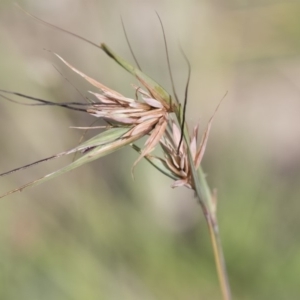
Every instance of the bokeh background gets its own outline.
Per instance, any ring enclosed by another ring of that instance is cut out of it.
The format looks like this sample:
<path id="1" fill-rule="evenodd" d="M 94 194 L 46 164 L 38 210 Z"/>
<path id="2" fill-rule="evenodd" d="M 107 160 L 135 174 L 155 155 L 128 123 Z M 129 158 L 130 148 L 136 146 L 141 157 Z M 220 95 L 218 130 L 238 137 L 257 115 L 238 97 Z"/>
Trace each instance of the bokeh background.
<path id="1" fill-rule="evenodd" d="M 171 91 L 161 30 L 155 11 L 159 13 L 164 23 L 178 95 L 183 95 L 187 74 L 187 67 L 179 50 L 179 41 L 193 65 L 187 116 L 190 126 L 199 121 L 203 130 L 219 100 L 229 91 L 215 119 L 203 165 L 211 187 L 218 188 L 218 214 L 225 255 L 234 299 L 299 299 L 300 291 L 300 183 L 300 5 L 299 1 L 260 0 L 194 1 L 81 0 L 19 1 L 20 6 L 43 19 L 97 42 L 105 42 L 120 55 L 132 61 L 121 26 L 120 16 L 123 17 L 132 46 L 143 70 Z M 143 161 L 136 169 L 134 182 L 130 174 L 131 166 L 138 155 L 130 149 L 124 149 L 37 187 L 0 199 L 0 300 L 63 299 L 173 299 L 221 299 L 207 227 L 200 210 L 190 190 L 169 188 L 172 182 Z M 83 42 L 35 21 L 16 8 L 11 1 L 0 0 L 0 88 L 19 92 L 54 101 L 81 101 L 82 97 L 64 77 L 84 94 L 94 89 L 43 49 L 55 51 L 79 69 L 112 88 L 128 96 L 134 95 L 131 85 L 135 80 L 99 50 Z M 53 107 L 34 107 L 17 105 L 0 99 L 0 173 L 65 150 L 77 145 L 82 132 L 69 126 L 89 126 L 95 119 L 84 114 Z M 1 194 L 70 163 L 73 157 L 66 157 L 0 178 Z M 62 77 L 53 66 L 62 71 Z"/>

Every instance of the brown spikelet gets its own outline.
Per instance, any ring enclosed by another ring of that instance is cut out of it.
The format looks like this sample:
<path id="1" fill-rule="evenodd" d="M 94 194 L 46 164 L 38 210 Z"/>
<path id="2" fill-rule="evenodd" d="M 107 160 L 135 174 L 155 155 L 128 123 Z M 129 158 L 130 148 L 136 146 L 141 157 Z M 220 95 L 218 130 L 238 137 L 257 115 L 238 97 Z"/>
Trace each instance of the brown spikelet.
<path id="1" fill-rule="evenodd" d="M 54 53 L 60 60 L 72 70 L 78 74 L 94 86 L 99 89 L 101 93 L 90 92 L 97 98 L 98 102 L 93 102 L 90 107 L 87 108 L 87 112 L 97 117 L 101 117 L 107 120 L 113 121 L 114 123 L 118 124 L 131 126 L 131 128 L 124 136 L 124 138 L 133 137 L 139 135 L 145 135 L 149 134 L 149 136 L 145 143 L 145 146 L 140 155 L 133 165 L 132 170 L 134 169 L 138 162 L 152 151 L 164 135 L 167 126 L 168 118 L 169 106 L 157 91 L 153 88 L 144 80 L 138 77 L 138 79 L 146 88 L 148 92 L 139 87 L 135 87 L 136 93 L 136 99 L 128 98 L 119 93 L 114 91 L 78 70 L 57 54 Z M 142 101 L 138 101 L 138 95 L 141 95 Z"/>
<path id="2" fill-rule="evenodd" d="M 145 147 L 138 158 L 134 163 L 132 169 L 132 174 L 133 172 L 135 167 L 140 160 L 144 157 L 150 154 L 150 153 L 160 141 L 166 129 L 167 125 L 167 118 L 162 116 L 156 124 L 155 127 L 152 131 L 149 137 L 146 141 L 145 143 Z"/>

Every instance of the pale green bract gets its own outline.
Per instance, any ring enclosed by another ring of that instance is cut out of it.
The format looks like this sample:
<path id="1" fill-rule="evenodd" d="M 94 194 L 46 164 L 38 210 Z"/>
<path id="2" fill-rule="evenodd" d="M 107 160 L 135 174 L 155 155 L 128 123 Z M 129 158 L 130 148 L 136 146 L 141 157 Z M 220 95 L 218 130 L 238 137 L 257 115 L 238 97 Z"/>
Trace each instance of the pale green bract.
<path id="1" fill-rule="evenodd" d="M 73 153 L 86 150 L 88 152 L 73 162 L 66 166 L 56 171 L 44 176 L 43 177 L 28 183 L 1 196 L 0 197 L 1 198 L 8 195 L 18 191 L 22 191 L 23 189 L 43 183 L 58 176 L 70 171 L 82 165 L 90 162 L 104 156 L 116 151 L 141 137 L 142 136 L 135 136 L 127 138 L 122 138 L 122 136 L 130 129 L 126 128 L 110 128 L 87 141 L 83 143 L 79 146 L 72 149 L 68 151 L 60 153 L 53 157 L 54 158 L 61 157 Z"/>

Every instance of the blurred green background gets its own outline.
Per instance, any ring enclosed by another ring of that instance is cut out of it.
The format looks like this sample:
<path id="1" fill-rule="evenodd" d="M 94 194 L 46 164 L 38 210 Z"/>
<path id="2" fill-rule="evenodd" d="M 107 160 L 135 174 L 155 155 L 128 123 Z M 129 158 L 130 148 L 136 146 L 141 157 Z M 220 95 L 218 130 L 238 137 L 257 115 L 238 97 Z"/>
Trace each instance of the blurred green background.
<path id="1" fill-rule="evenodd" d="M 222 95 L 229 92 L 215 119 L 203 165 L 211 186 L 218 189 L 218 212 L 221 234 L 234 299 L 300 299 L 300 242 L 299 238 L 300 180 L 300 3 L 296 1 L 255 1 L 221 0 L 185 1 L 58 0 L 52 1 L 17 1 L 24 8 L 43 19 L 97 42 L 105 42 L 123 57 L 132 60 L 122 29 L 120 15 L 124 20 L 135 53 L 144 71 L 171 91 L 161 30 L 155 11 L 159 13 L 165 25 L 176 86 L 182 96 L 188 71 L 178 47 L 178 40 L 192 63 L 192 75 L 187 116 L 190 126 L 199 121 L 203 130 Z M 171 182 L 143 161 L 136 169 L 134 182 L 129 171 L 137 156 L 131 149 L 125 149 L 42 185 L 0 200 L 0 300 L 67 299 L 221 299 L 207 227 L 192 192 L 185 189 L 170 189 Z M 54 101 L 82 101 L 81 97 L 53 66 L 57 68 L 84 94 L 94 89 L 68 69 L 44 49 L 50 49 L 58 53 L 83 72 L 129 97 L 135 96 L 131 84 L 137 82 L 103 53 L 85 43 L 30 19 L 14 6 L 12 1 L 0 0 L 0 88 L 19 92 Z M 87 115 L 58 108 L 21 106 L 1 99 L 0 122 L 0 173 L 71 148 L 77 144 L 82 132 L 68 127 L 89 125 L 95 120 Z M 44 175 L 70 162 L 71 156 L 0 178 L 1 193 Z"/>

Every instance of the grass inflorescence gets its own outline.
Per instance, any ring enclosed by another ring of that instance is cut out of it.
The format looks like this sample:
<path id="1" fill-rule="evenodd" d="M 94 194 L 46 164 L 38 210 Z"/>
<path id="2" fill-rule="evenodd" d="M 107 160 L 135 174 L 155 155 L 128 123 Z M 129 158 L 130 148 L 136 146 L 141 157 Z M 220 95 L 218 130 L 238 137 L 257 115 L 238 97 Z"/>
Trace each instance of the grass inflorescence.
<path id="1" fill-rule="evenodd" d="M 231 297 L 219 233 L 216 211 L 217 200 L 215 194 L 212 194 L 208 185 L 201 167 L 201 162 L 205 152 L 210 130 L 215 112 L 209 121 L 200 141 L 198 137 L 199 125 L 195 126 L 191 133 L 188 129 L 185 117 L 190 76 L 190 65 L 185 55 L 184 55 L 189 67 L 188 80 L 186 85 L 184 102 L 182 106 L 176 94 L 172 75 L 165 34 L 162 25 L 168 64 L 172 84 L 173 96 L 169 93 L 159 84 L 143 72 L 137 63 L 138 68 L 133 66 L 115 53 L 104 43 L 98 45 L 86 39 L 41 20 L 29 14 L 29 15 L 45 24 L 70 34 L 102 50 L 117 63 L 135 77 L 138 83 L 133 85 L 134 97 L 127 97 L 113 90 L 78 70 L 58 54 L 53 53 L 58 59 L 96 88 L 98 92 L 91 92 L 85 103 L 75 102 L 56 103 L 15 92 L 0 90 L 2 98 L 15 102 L 17 102 L 6 95 L 13 95 L 35 101 L 29 105 L 54 105 L 88 114 L 106 121 L 107 125 L 103 131 L 90 139 L 71 149 L 7 172 L 0 175 L 3 176 L 32 166 L 45 161 L 80 152 L 81 156 L 68 165 L 58 170 L 6 193 L 2 197 L 24 189 L 44 182 L 74 169 L 84 164 L 105 156 L 126 146 L 130 146 L 140 154 L 133 166 L 132 171 L 141 159 L 145 159 L 160 172 L 174 180 L 173 188 L 184 186 L 195 191 L 195 194 L 202 209 L 209 228 L 218 274 L 223 295 L 223 299 L 229 300 Z M 143 148 L 138 147 L 135 142 L 143 137 L 147 137 Z M 151 154 L 156 147 L 161 147 L 163 155 L 159 156 Z"/>

